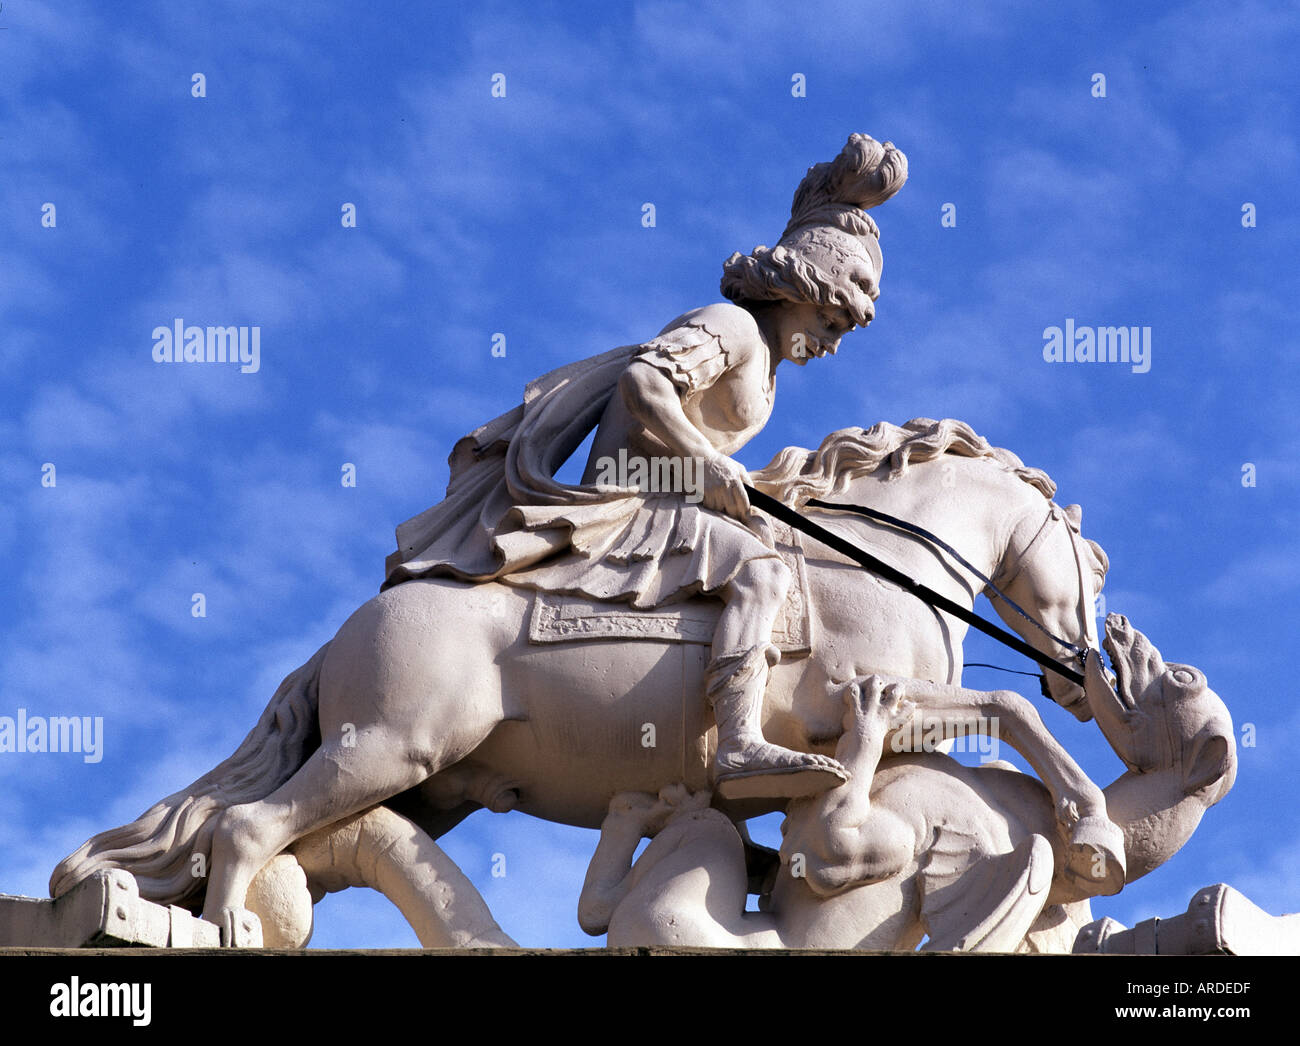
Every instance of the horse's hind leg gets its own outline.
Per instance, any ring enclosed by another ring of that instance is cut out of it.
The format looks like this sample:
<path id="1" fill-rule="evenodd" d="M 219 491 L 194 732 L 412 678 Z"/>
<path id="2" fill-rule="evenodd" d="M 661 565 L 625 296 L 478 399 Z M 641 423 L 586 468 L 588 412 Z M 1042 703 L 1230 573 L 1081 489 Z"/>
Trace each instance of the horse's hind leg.
<path id="1" fill-rule="evenodd" d="M 228 808 L 215 823 L 204 917 L 221 924 L 223 909 L 242 907 L 249 883 L 265 862 L 303 835 L 375 805 L 414 786 L 466 756 L 488 736 L 503 716 L 497 672 L 484 670 L 503 645 L 490 628 L 452 630 L 445 627 L 448 593 L 429 583 L 407 582 L 383 593 L 358 610 L 332 640 L 320 674 L 318 715 L 322 744 L 293 776 L 264 799 Z M 459 594 L 461 610 L 473 620 L 482 620 L 463 593 Z"/>
<path id="2" fill-rule="evenodd" d="M 361 811 L 425 780 L 435 768 L 412 756 L 405 739 L 373 727 L 357 737 L 351 747 L 340 738 L 325 742 L 290 780 L 263 800 L 229 808 L 220 817 L 213 833 L 211 869 L 202 917 L 221 926 L 225 909 L 242 907 L 249 884 L 263 865 L 293 841 L 322 826 Z"/>

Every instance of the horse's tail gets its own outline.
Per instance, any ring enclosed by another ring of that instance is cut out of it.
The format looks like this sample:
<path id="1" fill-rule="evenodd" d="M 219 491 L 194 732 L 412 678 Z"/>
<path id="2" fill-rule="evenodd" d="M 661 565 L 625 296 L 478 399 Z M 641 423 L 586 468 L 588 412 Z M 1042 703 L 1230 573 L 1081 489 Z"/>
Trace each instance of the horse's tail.
<path id="1" fill-rule="evenodd" d="M 154 805 L 132 823 L 97 834 L 57 865 L 50 879 L 50 895 L 57 898 L 99 870 L 121 868 L 135 876 L 142 897 L 158 903 L 195 907 L 203 894 L 213 832 L 218 817 L 226 808 L 263 799 L 285 783 L 319 746 L 318 707 L 318 680 L 328 642 L 308 662 L 285 677 L 256 725 L 232 756 L 189 786 Z"/>

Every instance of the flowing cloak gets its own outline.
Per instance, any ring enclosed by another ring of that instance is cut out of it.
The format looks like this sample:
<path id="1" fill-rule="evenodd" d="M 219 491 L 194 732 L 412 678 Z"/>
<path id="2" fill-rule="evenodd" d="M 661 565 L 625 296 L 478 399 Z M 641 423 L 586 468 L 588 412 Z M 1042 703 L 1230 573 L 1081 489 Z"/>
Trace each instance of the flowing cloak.
<path id="1" fill-rule="evenodd" d="M 446 576 L 477 582 L 495 580 L 530 588 L 626 602 L 644 609 L 722 588 L 750 559 L 778 555 L 739 521 L 688 502 L 681 493 L 642 493 L 634 488 L 597 484 L 568 485 L 555 480 L 555 473 L 597 425 L 628 364 L 640 358 L 670 376 L 682 397 L 702 395 L 729 369 L 728 346 L 753 335 L 753 319 L 735 306 L 715 306 L 681 317 L 650 342 L 619 348 L 557 369 L 528 384 L 522 403 L 459 440 L 449 457 L 450 475 L 445 500 L 397 527 L 398 548 L 386 561 L 385 589 L 408 579 Z"/>

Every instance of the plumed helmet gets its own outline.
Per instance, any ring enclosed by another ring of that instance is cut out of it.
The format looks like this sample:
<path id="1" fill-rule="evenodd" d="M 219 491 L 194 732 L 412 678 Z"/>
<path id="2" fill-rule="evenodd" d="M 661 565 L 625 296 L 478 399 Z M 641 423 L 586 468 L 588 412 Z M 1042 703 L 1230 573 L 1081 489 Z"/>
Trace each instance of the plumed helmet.
<path id="1" fill-rule="evenodd" d="M 906 156 L 889 142 L 879 143 L 867 135 L 853 134 L 835 160 L 811 166 L 795 193 L 790 218 L 777 247 L 758 246 L 748 255 L 734 254 L 725 262 L 721 288 L 724 295 L 735 302 L 782 300 L 840 306 L 847 311 L 857 326 L 864 326 L 873 318 L 882 264 L 878 226 L 866 212 L 893 196 L 905 183 L 908 171 Z"/>

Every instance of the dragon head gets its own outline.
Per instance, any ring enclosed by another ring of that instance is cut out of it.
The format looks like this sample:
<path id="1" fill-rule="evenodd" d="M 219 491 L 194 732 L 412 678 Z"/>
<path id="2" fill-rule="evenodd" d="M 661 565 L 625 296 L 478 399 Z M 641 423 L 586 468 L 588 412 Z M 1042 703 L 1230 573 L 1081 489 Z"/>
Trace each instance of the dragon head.
<path id="1" fill-rule="evenodd" d="M 1166 662 L 1157 648 L 1121 614 L 1108 614 L 1102 644 L 1112 662 L 1115 676 L 1113 685 L 1097 651 L 1088 653 L 1085 673 L 1087 702 L 1104 735 L 1127 767 L 1138 774 L 1176 769 L 1182 772 L 1184 796 L 1212 787 L 1217 790 L 1206 798 L 1213 804 L 1226 794 L 1235 779 L 1236 753 L 1232 722 L 1225 704 L 1209 687 L 1205 675 L 1192 666 Z"/>

